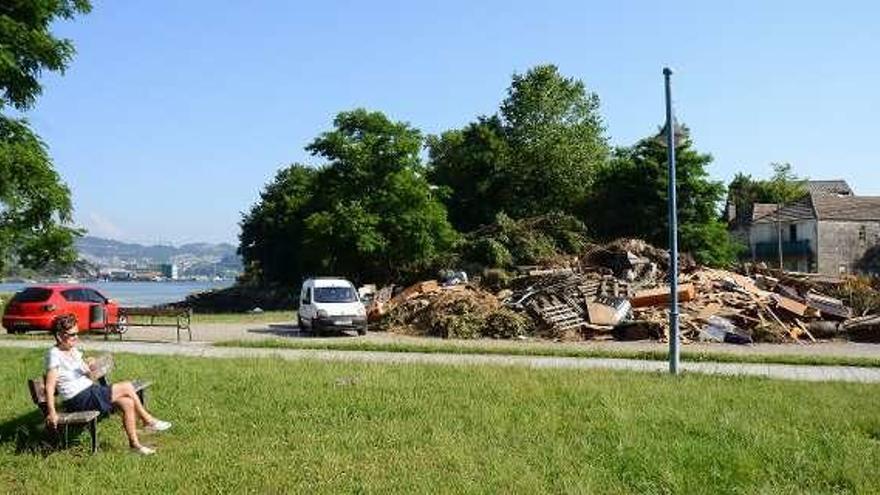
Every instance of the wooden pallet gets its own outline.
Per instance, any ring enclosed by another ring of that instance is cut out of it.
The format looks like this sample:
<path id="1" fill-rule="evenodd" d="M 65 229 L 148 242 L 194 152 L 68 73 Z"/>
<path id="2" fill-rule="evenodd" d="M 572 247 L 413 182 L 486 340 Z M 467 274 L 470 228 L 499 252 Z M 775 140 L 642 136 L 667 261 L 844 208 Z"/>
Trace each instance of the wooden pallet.
<path id="1" fill-rule="evenodd" d="M 567 304 L 558 304 L 543 307 L 538 312 L 539 317 L 549 326 L 559 330 L 564 330 L 579 327 L 585 323 L 583 319 L 572 307 Z"/>

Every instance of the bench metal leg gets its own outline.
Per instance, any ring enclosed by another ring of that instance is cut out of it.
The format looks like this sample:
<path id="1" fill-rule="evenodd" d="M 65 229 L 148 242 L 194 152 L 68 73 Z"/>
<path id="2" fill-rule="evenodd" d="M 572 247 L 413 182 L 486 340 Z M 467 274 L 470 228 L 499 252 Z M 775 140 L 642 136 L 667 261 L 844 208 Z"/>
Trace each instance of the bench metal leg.
<path id="1" fill-rule="evenodd" d="M 91 452 L 93 455 L 97 453 L 98 448 L 97 435 L 97 417 L 89 422 L 88 427 L 91 439 L 91 445 L 92 447 Z"/>

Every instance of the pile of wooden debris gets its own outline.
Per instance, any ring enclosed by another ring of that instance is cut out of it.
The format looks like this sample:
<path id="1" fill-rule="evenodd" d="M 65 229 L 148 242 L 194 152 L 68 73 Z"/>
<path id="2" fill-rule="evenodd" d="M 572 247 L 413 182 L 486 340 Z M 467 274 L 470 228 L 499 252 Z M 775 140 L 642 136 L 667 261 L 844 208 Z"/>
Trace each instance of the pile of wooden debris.
<path id="1" fill-rule="evenodd" d="M 391 287 L 380 290 L 370 305 L 369 314 L 379 329 L 460 338 L 487 336 L 507 338 L 532 335 L 561 340 L 612 338 L 620 340 L 668 339 L 670 286 L 665 285 L 668 254 L 639 240 L 621 240 L 602 246 L 590 246 L 585 253 L 566 268 L 532 269 L 512 280 L 510 287 L 493 294 L 470 284 L 443 286 L 436 281 L 420 282 L 393 295 Z M 853 311 L 841 297 L 853 293 L 837 289 L 847 281 L 749 268 L 742 273 L 699 267 L 682 259 L 685 270 L 679 277 L 680 327 L 684 341 L 710 341 L 732 343 L 769 342 L 805 342 L 842 336 L 861 341 L 880 342 L 880 315 L 863 314 L 853 318 Z M 860 297 L 880 301 L 880 292 L 860 286 Z"/>

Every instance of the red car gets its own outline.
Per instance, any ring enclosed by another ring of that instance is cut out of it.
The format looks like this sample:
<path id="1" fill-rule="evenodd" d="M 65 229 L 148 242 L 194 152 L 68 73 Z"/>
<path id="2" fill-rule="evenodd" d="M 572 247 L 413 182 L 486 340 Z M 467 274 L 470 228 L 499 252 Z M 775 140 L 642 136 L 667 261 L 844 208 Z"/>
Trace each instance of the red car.
<path id="1" fill-rule="evenodd" d="M 7 305 L 1 323 L 8 333 L 16 333 L 31 330 L 51 330 L 56 319 L 61 316 L 71 314 L 76 316 L 80 332 L 125 324 L 124 315 L 121 320 L 118 316 L 118 304 L 95 290 L 87 287 L 58 284 L 28 287 L 16 294 Z"/>

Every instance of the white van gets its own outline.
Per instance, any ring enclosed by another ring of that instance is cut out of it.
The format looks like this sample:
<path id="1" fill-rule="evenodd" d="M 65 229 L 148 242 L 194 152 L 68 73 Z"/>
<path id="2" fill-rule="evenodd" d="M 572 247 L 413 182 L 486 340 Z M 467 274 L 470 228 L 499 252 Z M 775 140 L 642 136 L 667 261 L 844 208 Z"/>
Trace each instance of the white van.
<path id="1" fill-rule="evenodd" d="M 367 330 L 367 323 L 365 307 L 358 296 L 358 292 L 352 283 L 342 278 L 308 278 L 302 285 L 298 315 L 298 321 L 300 329 L 307 329 L 317 334 L 326 329 L 355 329 L 359 335 L 364 335 Z"/>

